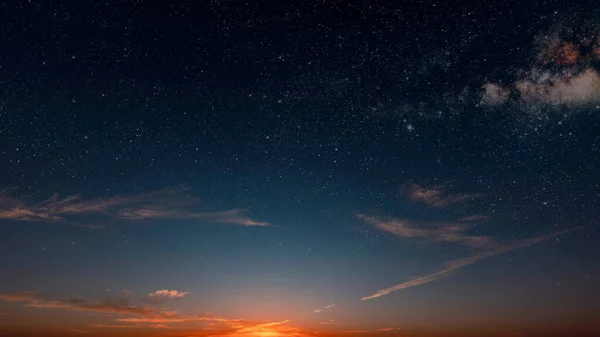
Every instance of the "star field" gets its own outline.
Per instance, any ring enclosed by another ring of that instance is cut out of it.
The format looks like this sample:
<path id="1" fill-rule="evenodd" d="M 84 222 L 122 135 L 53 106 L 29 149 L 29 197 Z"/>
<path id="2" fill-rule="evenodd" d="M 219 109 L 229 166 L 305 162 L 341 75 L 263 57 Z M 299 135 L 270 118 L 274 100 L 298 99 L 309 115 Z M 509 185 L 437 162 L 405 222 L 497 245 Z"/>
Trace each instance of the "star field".
<path id="1" fill-rule="evenodd" d="M 600 11 L 592 1 L 409 2 L 285 1 L 132 1 L 33 1 L 0 3 L 0 175 L 0 336 L 134 335 L 207 336 L 503 336 L 600 335 L 597 322 L 600 278 L 598 216 L 600 197 Z"/>

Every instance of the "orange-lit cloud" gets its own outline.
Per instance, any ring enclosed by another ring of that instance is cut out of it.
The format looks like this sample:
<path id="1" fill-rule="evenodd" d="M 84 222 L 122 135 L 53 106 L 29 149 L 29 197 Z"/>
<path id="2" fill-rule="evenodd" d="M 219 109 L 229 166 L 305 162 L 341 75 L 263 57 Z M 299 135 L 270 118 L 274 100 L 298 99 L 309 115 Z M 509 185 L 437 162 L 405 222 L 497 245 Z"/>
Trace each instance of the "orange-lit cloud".
<path id="1" fill-rule="evenodd" d="M 246 209 L 234 209 L 222 211 L 198 212 L 190 209 L 199 207 L 200 202 L 198 198 L 188 195 L 189 187 L 179 186 L 142 194 L 85 200 L 78 195 L 74 195 L 61 198 L 56 194 L 45 200 L 34 203 L 8 196 L 7 191 L 0 191 L 0 219 L 23 221 L 62 222 L 69 220 L 80 219 L 85 216 L 97 215 L 108 216 L 116 219 L 127 220 L 170 219 L 194 219 L 212 222 L 248 226 L 268 226 L 269 223 L 251 219 Z"/>
<path id="2" fill-rule="evenodd" d="M 484 259 L 513 251 L 522 248 L 531 246 L 565 234 L 569 232 L 584 228 L 582 227 L 577 227 L 577 228 L 555 232 L 542 236 L 520 240 L 510 244 L 505 244 L 495 248 L 491 249 L 463 258 L 450 261 L 446 263 L 446 269 L 410 281 L 404 282 L 394 286 L 380 290 L 372 295 L 364 297 L 360 300 L 368 300 L 384 296 L 396 291 L 417 286 L 437 280 L 437 279 L 463 267 Z"/>
<path id="3" fill-rule="evenodd" d="M 410 183 L 402 189 L 406 193 L 410 200 L 424 203 L 432 207 L 441 208 L 483 197 L 481 194 L 453 193 L 447 192 L 447 186 L 439 185 L 428 187 L 428 188 L 414 183 Z"/>
<path id="4" fill-rule="evenodd" d="M 204 336 L 259 337 L 268 337 L 303 336 L 300 328 L 292 325 L 288 321 L 264 322 L 256 322 L 239 319 L 230 319 L 219 317 L 213 314 L 191 315 L 180 314 L 174 311 L 166 311 L 146 306 L 136 306 L 129 303 L 127 299 L 107 299 L 96 302 L 80 299 L 71 299 L 61 300 L 47 299 L 43 296 L 33 292 L 27 291 L 7 294 L 0 294 L 0 300 L 10 302 L 23 302 L 27 308 L 62 309 L 77 311 L 87 311 L 115 315 L 113 322 L 91 324 L 89 328 L 116 329 L 166 329 L 195 330 L 202 328 Z M 175 298 L 185 296 L 183 292 L 168 290 L 153 293 L 160 297 Z"/>
<path id="5" fill-rule="evenodd" d="M 90 324 L 90 327 L 95 328 L 117 329 L 130 328 L 141 328 L 140 326 L 130 325 L 109 324 L 96 323 L 92 324 Z"/>
<path id="6" fill-rule="evenodd" d="M 183 292 L 175 290 L 158 290 L 154 292 L 149 294 L 148 293 L 148 297 L 153 298 L 166 298 L 171 299 L 182 298 L 190 294 L 189 292 Z"/>

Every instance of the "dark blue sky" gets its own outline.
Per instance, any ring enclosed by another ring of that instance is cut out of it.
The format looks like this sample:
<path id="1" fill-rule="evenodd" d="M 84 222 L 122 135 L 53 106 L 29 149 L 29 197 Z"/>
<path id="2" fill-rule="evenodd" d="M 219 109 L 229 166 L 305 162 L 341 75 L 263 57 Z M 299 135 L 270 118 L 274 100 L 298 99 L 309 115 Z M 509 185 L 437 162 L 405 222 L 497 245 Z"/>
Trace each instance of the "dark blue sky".
<path id="1" fill-rule="evenodd" d="M 298 2 L 178 1 L 73 2 L 35 1 L 0 4 L 0 130 L 0 330 L 23 335 L 39 333 L 27 326 L 34 323 L 55 334 L 171 334 L 175 336 L 327 336 L 352 334 L 446 336 L 468 333 L 490 335 L 600 332 L 594 317 L 598 314 L 600 263 L 598 220 L 600 156 L 600 14 L 593 3 L 552 1 L 442 2 Z"/>

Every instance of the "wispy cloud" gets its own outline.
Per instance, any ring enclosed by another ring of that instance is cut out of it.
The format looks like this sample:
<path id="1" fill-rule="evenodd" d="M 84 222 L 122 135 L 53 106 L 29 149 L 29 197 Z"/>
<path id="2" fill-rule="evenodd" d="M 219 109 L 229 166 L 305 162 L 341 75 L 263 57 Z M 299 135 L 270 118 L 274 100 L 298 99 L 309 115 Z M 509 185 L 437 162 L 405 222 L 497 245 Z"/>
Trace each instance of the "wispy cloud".
<path id="1" fill-rule="evenodd" d="M 475 214 L 473 215 L 465 216 L 458 219 L 456 220 L 459 222 L 471 223 L 472 222 L 481 222 L 489 219 L 489 216 L 485 214 Z"/>
<path id="2" fill-rule="evenodd" d="M 459 219 L 459 222 L 440 222 L 431 224 L 408 220 L 401 219 L 377 217 L 358 214 L 357 217 L 378 229 L 395 235 L 400 237 L 413 238 L 420 238 L 432 242 L 445 242 L 456 243 L 464 246 L 477 248 L 493 246 L 497 244 L 493 238 L 486 236 L 480 236 L 466 235 L 465 232 L 471 227 L 466 222 L 472 222 L 484 215 L 473 216 L 470 218 L 465 218 Z"/>
<path id="3" fill-rule="evenodd" d="M 403 330 L 400 328 L 380 328 L 382 329 L 368 330 L 351 330 L 341 331 L 338 333 L 345 334 L 364 334 L 368 333 L 370 334 L 380 332 L 388 332 L 392 331 Z"/>
<path id="4" fill-rule="evenodd" d="M 335 302 L 334 304 L 329 305 L 320 309 L 315 309 L 314 311 L 315 315 L 317 313 L 319 313 L 325 310 L 330 309 L 336 306 Z"/>
<path id="5" fill-rule="evenodd" d="M 199 212 L 195 210 L 200 206 L 200 200 L 188 194 L 189 188 L 184 186 L 179 186 L 136 195 L 110 197 L 112 198 L 82 199 L 80 195 L 72 195 L 61 198 L 56 194 L 45 200 L 33 203 L 27 202 L 27 198 L 21 199 L 10 197 L 6 191 L 0 191 L 0 219 L 23 221 L 61 222 L 80 220 L 86 216 L 105 216 L 123 220 L 174 219 L 194 219 L 219 223 L 247 226 L 268 226 L 269 223 L 251 219 L 246 209 L 234 209 L 222 211 L 207 211 Z"/>
<path id="6" fill-rule="evenodd" d="M 330 320 L 326 321 L 322 321 L 318 323 L 321 325 L 327 325 L 334 324 L 335 322 L 335 320 Z"/>
<path id="7" fill-rule="evenodd" d="M 90 327 L 97 328 L 116 329 L 129 328 L 140 328 L 142 327 L 133 325 L 117 324 L 110 324 L 98 323 L 97 323 L 90 324 Z"/>
<path id="8" fill-rule="evenodd" d="M 226 319 L 212 314 L 192 315 L 179 314 L 175 311 L 162 310 L 152 306 L 133 305 L 129 298 L 112 298 L 95 301 L 80 299 L 49 299 L 42 295 L 28 291 L 5 294 L 0 294 L 0 301 L 23 303 L 26 307 L 44 309 L 59 309 L 77 311 L 86 311 L 117 316 L 111 324 L 96 324 L 91 327 L 104 328 L 151 328 L 162 324 L 162 328 L 167 327 L 167 324 L 203 323 L 224 326 L 233 331 L 255 327 L 266 327 L 270 324 L 276 325 L 284 322 L 271 323 L 267 322 L 254 322 L 238 319 Z M 186 293 L 172 290 L 165 290 L 149 294 L 149 297 L 170 298 L 181 298 Z"/>
<path id="9" fill-rule="evenodd" d="M 80 311 L 89 311 L 112 314 L 147 315 L 151 315 L 159 313 L 156 309 L 148 306 L 134 306 L 126 299 L 106 299 L 96 302 L 94 302 L 78 298 L 72 299 L 61 299 L 55 300 L 51 299 L 47 299 L 42 295 L 29 291 L 6 294 L 0 294 L 0 300 L 8 302 L 21 302 L 25 303 L 27 307 L 37 308 L 62 309 Z"/>
<path id="10" fill-rule="evenodd" d="M 348 333 L 371 333 L 398 330 L 394 328 L 384 328 L 375 330 L 330 332 L 326 331 L 309 331 L 293 324 L 289 320 L 275 321 L 255 321 L 225 318 L 209 313 L 193 315 L 181 314 L 175 311 L 166 311 L 148 307 L 141 307 L 132 305 L 125 299 L 115 299 L 96 302 L 81 299 L 51 300 L 33 292 L 26 291 L 8 294 L 0 294 L 0 301 L 21 302 L 31 308 L 54 309 L 65 309 L 79 311 L 88 311 L 117 316 L 110 321 L 101 323 L 93 323 L 88 326 L 91 333 L 97 333 L 94 329 L 134 330 L 138 329 L 146 331 L 150 329 L 173 329 L 178 332 L 173 335 L 207 337 L 213 336 L 234 337 L 245 337 L 268 336 L 288 337 L 331 336 Z M 71 330 L 75 332 L 86 333 L 89 330 Z M 331 320 L 321 323 L 328 324 L 334 322 Z M 330 309 L 333 305 L 325 307 Z"/>
<path id="11" fill-rule="evenodd" d="M 183 292 L 175 290 L 158 290 L 156 291 L 148 294 L 148 297 L 153 298 L 162 298 L 173 299 L 182 298 L 190 294 L 190 292 Z"/>
<path id="12" fill-rule="evenodd" d="M 409 199 L 416 202 L 421 202 L 426 204 L 431 207 L 441 208 L 483 197 L 481 194 L 455 193 L 451 193 L 447 191 L 447 186 L 441 185 L 437 185 L 429 187 L 424 187 L 415 183 L 406 184 L 402 189 L 404 193 L 406 193 Z"/>
<path id="13" fill-rule="evenodd" d="M 384 296 L 396 291 L 417 286 L 434 281 L 448 274 L 461 268 L 487 258 L 500 255 L 506 253 L 522 248 L 531 246 L 565 234 L 572 231 L 584 228 L 583 226 L 571 229 L 565 230 L 552 233 L 542 236 L 520 240 L 513 243 L 501 245 L 501 246 L 491 249 L 463 258 L 450 261 L 446 263 L 446 268 L 440 271 L 410 281 L 404 282 L 394 286 L 380 290 L 374 294 L 369 296 L 363 297 L 362 300 L 368 300 Z"/>

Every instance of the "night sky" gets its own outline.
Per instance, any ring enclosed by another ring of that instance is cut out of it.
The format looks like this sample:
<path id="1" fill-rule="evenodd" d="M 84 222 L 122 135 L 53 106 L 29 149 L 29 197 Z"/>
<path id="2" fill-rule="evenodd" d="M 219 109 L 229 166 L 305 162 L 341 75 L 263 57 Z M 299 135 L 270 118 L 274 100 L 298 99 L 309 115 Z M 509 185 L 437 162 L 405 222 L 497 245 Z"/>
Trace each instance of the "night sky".
<path id="1" fill-rule="evenodd" d="M 592 1 L 241 1 L 231 0 L 189 1 L 64 1 L 1 1 L 0 7 L 0 336 L 338 337 L 345 336 L 600 336 L 600 5 Z"/>

